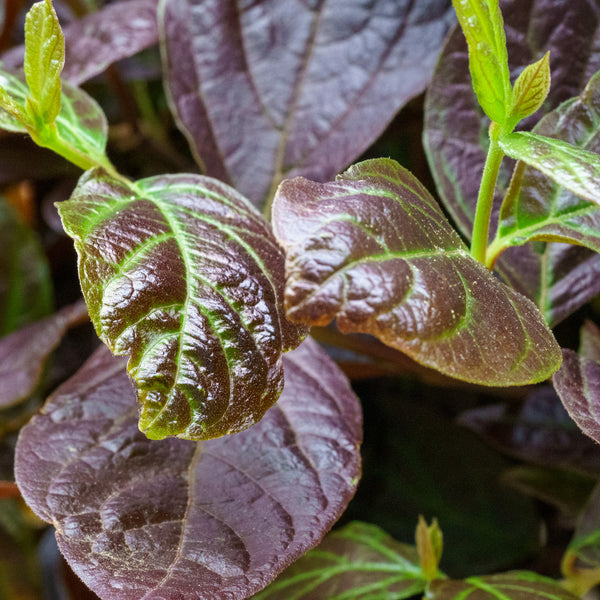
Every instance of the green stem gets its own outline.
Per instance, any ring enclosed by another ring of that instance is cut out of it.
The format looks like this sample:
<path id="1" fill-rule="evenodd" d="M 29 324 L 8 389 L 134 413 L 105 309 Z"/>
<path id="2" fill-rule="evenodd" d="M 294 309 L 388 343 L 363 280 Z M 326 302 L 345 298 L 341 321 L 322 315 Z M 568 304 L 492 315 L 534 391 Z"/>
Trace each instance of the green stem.
<path id="1" fill-rule="evenodd" d="M 500 132 L 499 127 L 496 123 L 492 123 L 489 130 L 490 144 L 484 168 L 476 206 L 471 247 L 471 255 L 481 263 L 485 264 L 487 247 L 489 235 L 490 221 L 493 204 L 495 187 L 499 170 L 504 153 L 499 145 Z"/>

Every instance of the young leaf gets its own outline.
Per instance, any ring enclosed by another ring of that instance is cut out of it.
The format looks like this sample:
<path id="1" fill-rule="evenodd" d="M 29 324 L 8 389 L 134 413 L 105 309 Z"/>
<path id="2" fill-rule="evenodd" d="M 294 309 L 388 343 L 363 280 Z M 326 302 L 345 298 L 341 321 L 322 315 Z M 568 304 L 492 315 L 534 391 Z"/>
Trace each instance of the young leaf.
<path id="1" fill-rule="evenodd" d="M 484 267 L 474 260 L 429 193 L 410 173 L 390 159 L 360 162 L 329 184 L 318 184 L 299 178 L 282 183 L 276 197 L 273 214 L 275 234 L 286 249 L 286 309 L 289 318 L 298 323 L 325 325 L 334 319 L 342 332 L 371 333 L 385 343 L 406 353 L 418 362 L 457 378 L 486 385 L 517 385 L 546 379 L 561 364 L 559 347 L 532 303 L 500 282 Z"/>
<path id="2" fill-rule="evenodd" d="M 2 251 L 0 255 L 0 336 L 5 335 L 47 315 L 53 309 L 53 293 L 50 269 L 42 247 L 35 233 L 26 224 L 21 221 L 5 198 L 0 197 L 0 238 L 2 242 Z"/>
<path id="3" fill-rule="evenodd" d="M 399 600 L 421 594 L 425 589 L 425 583 L 418 561 L 418 557 L 414 547 L 397 542 L 377 526 L 354 522 L 325 537 L 319 546 L 306 554 L 285 571 L 263 591 L 253 597 L 254 600 L 357 600 L 384 598 Z"/>
<path id="4" fill-rule="evenodd" d="M 431 525 L 427 525 L 427 523 L 422 515 L 420 514 L 415 536 L 417 550 L 419 559 L 419 563 L 423 572 L 423 576 L 426 581 L 431 581 L 439 577 L 439 564 L 442 556 L 443 548 L 443 535 L 438 523 L 437 519 L 434 518 Z"/>
<path id="5" fill-rule="evenodd" d="M 59 114 L 61 105 L 61 73 L 64 63 L 65 55 L 64 40 L 61 28 L 51 0 L 42 0 L 33 5 L 27 15 L 25 25 L 25 47 L 24 70 L 29 92 L 27 99 L 27 105 L 28 111 L 40 125 L 51 125 Z"/>
<path id="6" fill-rule="evenodd" d="M 432 582 L 427 598 L 431 600 L 460 600 L 468 597 L 471 600 L 538 600 L 542 597 L 546 600 L 574 600 L 579 598 L 565 589 L 556 581 L 532 572 L 522 571 L 517 571 L 494 575 L 475 577 L 470 577 L 462 581 L 440 579 Z"/>
<path id="7" fill-rule="evenodd" d="M 229 0 L 207 4 L 199 0 L 170 0 L 160 3 L 159 19 L 166 70 L 166 83 L 172 109 L 191 146 L 207 174 L 229 182 L 257 205 L 272 197 L 277 184 L 285 177 L 303 175 L 325 182 L 349 164 L 378 137 L 400 107 L 426 88 L 442 42 L 453 18 L 449 0 L 430 0 L 426 2 L 389 2 L 380 0 L 366 4 L 361 0 L 335 0 L 317 4 L 260 0 L 246 4 Z"/>
<path id="8" fill-rule="evenodd" d="M 512 131 L 518 122 L 534 113 L 541 107 L 549 92 L 551 77 L 548 51 L 540 60 L 526 67 L 516 80 L 512 92 L 510 106 L 508 117 L 511 122 L 510 130 Z"/>
<path id="9" fill-rule="evenodd" d="M 148 440 L 136 427 L 136 401 L 121 360 L 114 359 L 104 347 L 48 400 L 44 410 L 22 430 L 17 444 L 16 477 L 24 498 L 39 516 L 55 525 L 59 547 L 77 574 L 104 600 L 124 600 L 132 598 L 209 598 L 213 600 L 241 600 L 260 590 L 281 571 L 319 541 L 343 511 L 355 491 L 360 472 L 361 417 L 359 404 L 342 373 L 320 348 L 310 340 L 285 357 L 286 387 L 280 400 L 257 426 L 239 434 L 198 444 L 174 438 L 161 441 Z"/>
<path id="10" fill-rule="evenodd" d="M 87 318 L 87 310 L 83 301 L 66 307 L 54 314 L 0 339 L 0 379 L 2 383 L 0 390 L 0 408 L 11 406 L 29 397 L 39 383 L 44 364 L 48 356 L 58 345 L 68 328 L 80 323 Z"/>
<path id="11" fill-rule="evenodd" d="M 503 124 L 507 117 L 507 110 L 510 105 L 511 89 L 503 18 L 497 0 L 452 0 L 469 49 L 469 65 L 474 89 L 480 105 L 491 120 Z"/>
<path id="12" fill-rule="evenodd" d="M 520 244 L 533 240 L 561 241 L 583 245 L 595 251 L 600 251 L 600 208 L 597 203 L 577 197 L 535 168 L 519 163 L 509 191 L 501 209 L 498 232 L 489 250 L 490 260 L 511 244 Z M 591 78 L 582 95 L 564 103 L 541 120 L 534 130 L 535 134 L 560 139 L 578 148 L 591 152 L 600 152 L 600 109 L 600 71 Z"/>
<path id="13" fill-rule="evenodd" d="M 244 198 L 228 186 L 210 178 L 184 174 L 150 178 L 128 185 L 98 169 L 85 173 L 70 200 L 57 204 L 66 232 L 75 240 L 81 285 L 97 333 L 115 354 L 129 356 L 128 370 L 137 387 L 141 408 L 140 427 L 149 437 L 159 439 L 172 434 L 195 440 L 212 438 L 242 430 L 256 423 L 278 398 L 283 385 L 281 353 L 297 346 L 307 331 L 288 322 L 283 311 L 284 257 L 267 223 Z"/>
<path id="14" fill-rule="evenodd" d="M 600 156 L 577 147 L 561 140 L 550 138 L 529 132 L 516 132 L 501 138 L 499 143 L 504 152 L 509 156 L 534 167 L 552 179 L 562 187 L 591 202 L 600 205 Z"/>

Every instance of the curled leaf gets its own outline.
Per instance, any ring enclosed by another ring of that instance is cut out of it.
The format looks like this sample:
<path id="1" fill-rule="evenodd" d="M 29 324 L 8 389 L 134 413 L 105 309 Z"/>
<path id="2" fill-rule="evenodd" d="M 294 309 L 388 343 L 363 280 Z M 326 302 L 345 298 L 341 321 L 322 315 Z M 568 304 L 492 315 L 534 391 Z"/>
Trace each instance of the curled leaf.
<path id="1" fill-rule="evenodd" d="M 136 385 L 141 406 L 140 428 L 150 437 L 159 439 L 172 434 L 191 439 L 206 439 L 240 431 L 256 423 L 279 396 L 283 387 L 282 352 L 297 347 L 307 330 L 287 322 L 283 309 L 284 259 L 269 226 L 246 199 L 226 185 L 209 178 L 184 174 L 151 178 L 128 185 L 98 169 L 84 175 L 70 200 L 57 204 L 66 232 L 75 239 L 82 290 L 98 335 L 115 354 L 129 356 L 128 371 Z"/>
<path id="2" fill-rule="evenodd" d="M 531 302 L 500 282 L 486 269 L 473 259 L 428 192 L 410 173 L 391 160 L 380 159 L 357 164 L 329 184 L 318 184 L 299 178 L 284 182 L 277 192 L 273 215 L 275 233 L 286 249 L 286 309 L 289 318 L 298 323 L 325 325 L 335 318 L 341 331 L 370 333 L 389 345 L 403 351 L 420 363 L 457 378 L 486 385 L 517 385 L 546 379 L 560 365 L 560 349 L 536 308 Z"/>
<path id="3" fill-rule="evenodd" d="M 279 401 L 255 427 L 236 435 L 200 443 L 171 438 L 159 441 L 147 439 L 137 428 L 136 402 L 122 360 L 114 358 L 104 346 L 48 400 L 43 412 L 22 429 L 17 446 L 16 477 L 24 498 L 39 516 L 55 525 L 58 544 L 71 566 L 90 588 L 105 600 L 198 600 L 241 600 L 259 591 L 289 564 L 318 543 L 344 509 L 355 491 L 360 472 L 361 413 L 359 403 L 341 372 L 319 347 L 310 340 L 285 357 L 286 388 Z"/>

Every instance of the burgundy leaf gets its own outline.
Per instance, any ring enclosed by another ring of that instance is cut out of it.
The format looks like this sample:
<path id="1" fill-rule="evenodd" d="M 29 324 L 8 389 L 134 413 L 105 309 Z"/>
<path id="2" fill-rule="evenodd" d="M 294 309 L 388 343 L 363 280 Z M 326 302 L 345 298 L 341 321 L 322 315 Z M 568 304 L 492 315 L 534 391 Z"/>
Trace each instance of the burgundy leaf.
<path id="1" fill-rule="evenodd" d="M 426 100 L 425 144 L 430 164 L 443 202 L 464 235 L 470 238 L 477 194 L 487 148 L 487 128 L 489 121 L 478 107 L 469 76 L 467 46 L 461 31 L 456 29 L 449 38 L 436 69 Z M 522 124 L 529 130 L 542 115 L 569 98 L 580 93 L 594 73 L 600 69 L 600 9 L 600 0 L 505 0 L 501 5 L 505 21 L 509 61 L 514 79 L 522 67 L 535 61 L 549 49 L 552 78 L 550 93 L 542 108 Z M 514 248 L 502 254 L 496 266 L 515 288 L 532 299 L 542 308 L 548 322 L 557 323 L 600 291 L 600 258 L 584 249 L 552 244 L 547 246 Z M 500 173 L 493 221 L 495 222 L 503 193 L 508 186 L 512 162 L 506 160 Z"/>
<path id="2" fill-rule="evenodd" d="M 113 3 L 71 24 L 64 29 L 66 52 L 66 59 L 62 77 L 74 85 L 78 85 L 103 72 L 110 64 L 133 55 L 157 43 L 158 38 L 157 18 L 156 14 L 158 0 L 128 0 Z M 19 46 L 1 56 L 5 66 L 12 70 L 20 69 L 23 63 L 24 46 Z"/>
<path id="3" fill-rule="evenodd" d="M 83 301 L 64 308 L 58 312 L 0 339 L 0 378 L 2 382 L 0 389 L 0 408 L 5 408 L 26 399 L 34 390 L 39 382 L 45 362 L 48 356 L 59 344 L 67 329 L 87 319 L 87 309 Z"/>
<path id="4" fill-rule="evenodd" d="M 285 357 L 286 387 L 279 401 L 255 427 L 239 434 L 198 444 L 174 438 L 160 441 L 149 440 L 138 431 L 135 398 L 121 360 L 116 359 L 102 347 L 79 372 L 50 398 L 43 411 L 22 430 L 17 447 L 16 470 L 17 480 L 25 499 L 40 517 L 56 525 L 58 545 L 77 574 L 105 600 L 137 599 L 152 600 L 242 600 L 263 587 L 290 563 L 319 542 L 343 510 L 355 491 L 360 469 L 361 418 L 359 405 L 344 376 L 313 341 L 309 341 Z"/>
<path id="5" fill-rule="evenodd" d="M 335 318 L 341 332 L 372 333 L 385 343 L 406 353 L 418 362 L 457 378 L 486 385 L 518 385 L 546 379 L 560 365 L 560 350 L 538 311 L 530 301 L 501 283 L 484 267 L 474 260 L 429 193 L 410 173 L 391 160 L 379 159 L 357 164 L 331 183 L 319 184 L 300 178 L 281 183 L 274 205 L 273 218 L 275 234 L 286 249 L 286 309 L 289 318 L 295 322 L 323 326 Z"/>
<path id="6" fill-rule="evenodd" d="M 167 84 L 174 112 L 191 145 L 208 174 L 229 182 L 257 204 L 271 198 L 281 178 L 302 175 L 321 181 L 328 180 L 363 152 L 380 134 L 399 108 L 427 86 L 443 39 L 453 18 L 449 0 L 436 0 L 403 2 L 344 0 L 310 2 L 263 0 L 242 4 L 229 0 L 171 0 L 162 3 L 160 20 L 167 70 Z"/>
<path id="7" fill-rule="evenodd" d="M 195 440 L 212 438 L 242 430 L 257 422 L 278 398 L 283 385 L 282 352 L 296 348 L 308 331 L 287 321 L 283 306 L 284 258 L 269 225 L 246 199 L 228 186 L 208 177 L 184 174 L 160 176 L 127 183 L 96 168 L 82 177 L 70 200 L 57 204 L 65 230 L 75 241 L 82 289 L 97 333 L 115 354 L 129 356 L 128 371 L 135 383 L 142 408 L 139 427 L 156 440 L 172 434 Z"/>

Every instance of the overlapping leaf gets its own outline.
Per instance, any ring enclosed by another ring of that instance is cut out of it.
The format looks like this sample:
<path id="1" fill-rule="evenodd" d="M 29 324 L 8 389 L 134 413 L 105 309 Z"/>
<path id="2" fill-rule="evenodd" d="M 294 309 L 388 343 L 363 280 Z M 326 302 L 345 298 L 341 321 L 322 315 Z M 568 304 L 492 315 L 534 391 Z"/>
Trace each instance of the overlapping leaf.
<path id="1" fill-rule="evenodd" d="M 582 348 L 584 352 L 590 352 L 589 358 L 586 354 L 580 354 L 568 349 L 563 349 L 563 363 L 560 369 L 553 377 L 553 384 L 565 407 L 571 417 L 584 433 L 600 444 L 600 362 L 593 350 L 594 346 L 588 341 Z M 587 327 L 587 337 L 596 336 L 600 337 L 600 331 L 596 328 Z"/>
<path id="2" fill-rule="evenodd" d="M 33 231 L 18 218 L 6 199 L 0 197 L 0 237 L 3 249 L 0 255 L 0 335 L 5 335 L 26 325 L 30 322 L 45 316 L 51 311 L 53 295 L 49 267 L 40 243 Z"/>
<path id="3" fill-rule="evenodd" d="M 267 223 L 238 192 L 211 178 L 185 174 L 151 178 L 128 185 L 97 169 L 84 175 L 70 200 L 57 205 L 66 230 L 74 239 L 79 258 L 80 279 L 90 315 L 99 336 L 116 354 L 129 356 L 128 370 L 137 386 L 141 408 L 140 427 L 149 437 L 158 438 L 173 435 L 194 439 L 206 439 L 245 429 L 258 421 L 279 396 L 283 385 L 281 353 L 298 345 L 306 331 L 288 322 L 283 311 L 284 257 Z"/>
<path id="4" fill-rule="evenodd" d="M 391 160 L 379 159 L 358 164 L 329 184 L 316 184 L 300 178 L 284 182 L 278 190 L 273 213 L 275 233 L 286 249 L 286 309 L 289 318 L 296 322 L 322 326 L 335 319 L 341 331 L 373 334 L 387 344 L 403 351 L 419 362 L 454 377 L 487 385 L 516 385 L 546 379 L 560 365 L 560 353 L 556 342 L 531 302 L 501 283 L 486 269 L 473 259 L 428 192 L 410 173 Z"/>
<path id="5" fill-rule="evenodd" d="M 261 589 L 279 572 L 319 541 L 344 509 L 355 489 L 359 474 L 361 423 L 359 404 L 343 375 L 314 342 L 309 341 L 285 357 L 286 387 L 279 401 L 254 428 L 239 434 L 197 444 L 173 438 L 160 441 L 147 440 L 137 429 L 135 399 L 122 363 L 103 347 L 74 378 L 64 384 L 48 402 L 43 412 L 22 430 L 17 447 L 16 469 L 19 486 L 29 505 L 44 519 L 55 524 L 59 546 L 78 575 L 105 600 L 197 600 L 240 600 Z"/>
<path id="6" fill-rule="evenodd" d="M 558 582 L 531 572 L 519 571 L 502 574 L 478 577 L 471 577 L 463 581 L 449 580 L 437 580 L 432 583 L 428 597 L 432 600 L 459 600 L 467 597 L 471 600 L 538 600 L 542 598 L 549 600 L 574 600 L 578 597 L 560 586 Z"/>
<path id="7" fill-rule="evenodd" d="M 16 331 L 0 340 L 0 379 L 2 383 L 0 390 L 0 408 L 5 408 L 26 399 L 34 390 L 39 382 L 45 362 L 48 356 L 60 342 L 67 329 L 87 318 L 87 310 L 82 300 L 80 303 L 68 306 L 48 317 Z"/>
<path id="8" fill-rule="evenodd" d="M 578 179 L 575 172 L 576 165 L 570 164 L 567 168 L 575 180 L 572 192 L 560 186 L 537 169 L 523 165 L 519 166 L 513 185 L 516 193 L 509 195 L 501 210 L 499 227 L 494 245 L 498 251 L 514 243 L 522 243 L 529 240 L 550 240 L 577 243 L 596 251 L 600 250 L 600 205 L 600 190 L 594 177 L 586 177 L 587 168 L 583 168 Z M 533 131 L 539 135 L 563 141 L 590 152 L 600 152 L 600 73 L 597 73 L 590 81 L 581 96 L 563 104 L 541 120 Z M 540 159 L 554 162 L 553 157 Z M 532 152 L 525 162 L 532 161 Z M 514 134 L 523 137 L 527 133 Z M 577 197 L 573 192 L 578 193 L 581 197 Z"/>
<path id="9" fill-rule="evenodd" d="M 78 85 L 103 72 L 108 66 L 116 61 L 129 57 L 158 42 L 158 33 L 156 12 L 157 8 L 157 0 L 126 0 L 106 5 L 100 10 L 70 24 L 64 28 L 65 48 L 65 64 L 62 74 L 63 79 L 74 85 Z M 7 68 L 14 72 L 20 70 L 23 64 L 24 47 L 20 46 L 5 53 L 1 58 Z"/>
<path id="10" fill-rule="evenodd" d="M 257 205 L 269 198 L 282 178 L 302 175 L 324 182 L 343 169 L 376 139 L 400 107 L 426 87 L 443 39 L 454 16 L 449 0 L 404 3 L 379 0 L 367 4 L 358 0 L 334 0 L 330 2 L 308 3 L 297 1 L 262 0 L 243 5 L 232 1 L 170 0 L 161 3 L 160 18 L 167 71 L 167 85 L 175 115 L 208 174 L 230 182 Z"/>
<path id="11" fill-rule="evenodd" d="M 377 526 L 355 522 L 328 535 L 319 546 L 298 560 L 262 592 L 254 596 L 254 600 L 356 600 L 370 598 L 387 598 L 398 600 L 411 597 L 424 591 L 425 585 L 415 547 L 397 542 Z"/>
<path id="12" fill-rule="evenodd" d="M 487 149 L 487 127 L 489 122 L 478 107 L 470 82 L 466 42 L 459 29 L 450 36 L 438 64 L 426 101 L 426 122 L 425 143 L 429 161 L 443 202 L 466 237 L 470 237 L 478 188 Z M 562 0 L 506 0 L 501 3 L 506 25 L 509 62 L 513 76 L 525 65 L 533 62 L 549 50 L 551 55 L 552 83 L 549 95 L 541 110 L 524 122 L 524 128 L 530 129 L 543 113 L 581 92 L 589 80 L 600 67 L 600 52 L 595 51 L 600 42 L 600 1 Z M 543 311 L 549 323 L 554 324 L 572 312 L 600 291 L 600 258 L 585 249 L 553 244 L 510 249 L 500 257 L 497 267 L 516 289 L 533 299 Z M 511 161 L 505 161 L 501 170 L 494 214 L 498 212 L 503 194 L 508 186 L 512 166 Z M 573 56 L 585 57 L 585 60 L 573 61 Z"/>

